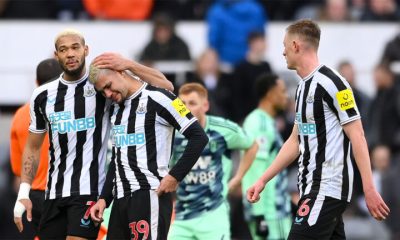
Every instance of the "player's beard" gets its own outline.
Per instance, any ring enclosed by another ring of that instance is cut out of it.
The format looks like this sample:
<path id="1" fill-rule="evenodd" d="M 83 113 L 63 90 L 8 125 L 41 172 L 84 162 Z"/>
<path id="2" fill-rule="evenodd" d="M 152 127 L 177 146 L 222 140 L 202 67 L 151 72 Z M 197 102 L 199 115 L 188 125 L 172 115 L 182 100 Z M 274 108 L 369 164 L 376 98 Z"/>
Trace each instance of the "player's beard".
<path id="1" fill-rule="evenodd" d="M 71 70 L 67 69 L 64 64 L 60 64 L 64 72 L 68 75 L 72 77 L 73 77 L 79 78 L 80 77 L 82 72 L 85 65 L 85 58 L 83 58 L 80 65 L 79 64 L 78 68 Z"/>

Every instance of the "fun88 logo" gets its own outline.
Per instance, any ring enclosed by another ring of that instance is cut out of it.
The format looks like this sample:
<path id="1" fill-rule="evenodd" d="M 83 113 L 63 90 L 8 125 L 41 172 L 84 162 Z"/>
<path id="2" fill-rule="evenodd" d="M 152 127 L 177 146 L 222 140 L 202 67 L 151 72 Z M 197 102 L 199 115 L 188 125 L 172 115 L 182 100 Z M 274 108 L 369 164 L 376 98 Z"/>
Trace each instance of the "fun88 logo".
<path id="1" fill-rule="evenodd" d="M 115 140 L 113 141 L 116 147 L 125 147 L 129 146 L 140 145 L 145 144 L 145 134 L 143 133 L 133 133 L 129 134 L 122 134 L 114 135 L 113 139 Z"/>
<path id="2" fill-rule="evenodd" d="M 51 124 L 51 128 L 52 132 L 57 132 L 61 134 L 72 132 L 82 131 L 90 129 L 95 128 L 96 123 L 95 122 L 95 118 L 93 117 L 76 119 L 72 119 L 72 115 L 70 111 L 66 112 L 56 112 L 49 115 L 49 120 Z"/>
<path id="3" fill-rule="evenodd" d="M 302 123 L 301 121 L 301 117 L 299 113 L 297 113 L 296 116 L 297 123 L 298 127 L 298 131 L 300 135 L 312 135 L 316 134 L 316 124 L 312 123 Z"/>

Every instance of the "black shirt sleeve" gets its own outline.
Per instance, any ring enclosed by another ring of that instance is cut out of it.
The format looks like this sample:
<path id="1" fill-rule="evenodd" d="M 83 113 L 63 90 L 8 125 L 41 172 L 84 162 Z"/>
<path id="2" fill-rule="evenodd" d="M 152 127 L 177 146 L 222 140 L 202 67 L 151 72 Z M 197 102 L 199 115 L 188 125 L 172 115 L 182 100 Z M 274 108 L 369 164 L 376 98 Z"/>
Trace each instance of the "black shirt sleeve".
<path id="1" fill-rule="evenodd" d="M 181 181 L 187 174 L 192 168 L 197 161 L 201 154 L 201 153 L 208 142 L 208 138 L 204 130 L 197 121 L 189 126 L 183 133 L 183 134 L 188 140 L 186 147 L 181 157 L 170 171 L 169 174 L 174 177 L 177 181 Z"/>
<path id="2" fill-rule="evenodd" d="M 111 203 L 113 199 L 113 194 L 112 192 L 113 188 L 113 184 L 115 177 L 115 163 L 114 159 L 112 159 L 109 166 L 107 173 L 105 182 L 100 195 L 99 199 L 103 199 L 107 202 L 106 203 L 107 208 Z"/>

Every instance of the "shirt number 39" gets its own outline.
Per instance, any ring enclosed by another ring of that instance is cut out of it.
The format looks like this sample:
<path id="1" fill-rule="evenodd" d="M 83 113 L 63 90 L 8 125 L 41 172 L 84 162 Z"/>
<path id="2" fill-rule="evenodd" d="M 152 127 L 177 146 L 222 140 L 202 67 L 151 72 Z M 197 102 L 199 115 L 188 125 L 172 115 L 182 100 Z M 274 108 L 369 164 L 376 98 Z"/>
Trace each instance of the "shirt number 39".
<path id="1" fill-rule="evenodd" d="M 129 228 L 131 229 L 132 236 L 131 240 L 136 240 L 141 239 L 146 240 L 148 239 L 149 231 L 149 226 L 148 222 L 144 220 L 141 220 L 137 222 L 132 222 L 129 224 Z M 139 234 L 141 234 L 144 236 L 141 238 L 139 238 Z"/>

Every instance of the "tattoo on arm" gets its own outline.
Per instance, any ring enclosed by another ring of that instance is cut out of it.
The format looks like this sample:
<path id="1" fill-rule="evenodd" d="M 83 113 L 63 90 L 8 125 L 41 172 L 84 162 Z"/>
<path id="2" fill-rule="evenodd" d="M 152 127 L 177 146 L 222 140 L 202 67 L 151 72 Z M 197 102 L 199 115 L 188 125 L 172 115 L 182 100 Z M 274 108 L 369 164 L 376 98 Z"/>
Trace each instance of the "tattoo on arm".
<path id="1" fill-rule="evenodd" d="M 36 156 L 30 155 L 32 156 L 28 156 L 28 157 L 23 163 L 23 167 L 24 173 L 23 173 L 26 179 L 27 180 L 31 182 L 32 182 L 36 174 L 38 165 L 38 160 L 34 157 Z"/>

